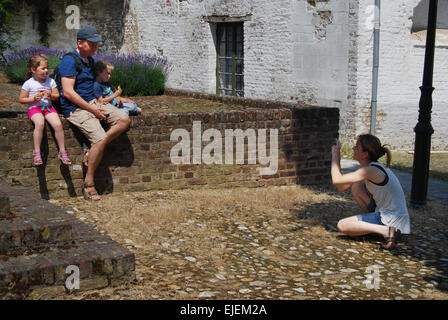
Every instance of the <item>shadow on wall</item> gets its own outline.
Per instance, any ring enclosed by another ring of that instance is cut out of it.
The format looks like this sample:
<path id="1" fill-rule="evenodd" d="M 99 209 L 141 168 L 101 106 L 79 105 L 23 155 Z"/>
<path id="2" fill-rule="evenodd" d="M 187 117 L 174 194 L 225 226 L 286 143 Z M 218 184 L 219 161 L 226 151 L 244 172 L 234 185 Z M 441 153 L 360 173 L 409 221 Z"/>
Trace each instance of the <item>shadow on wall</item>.
<path id="1" fill-rule="evenodd" d="M 110 167 L 130 167 L 134 160 L 134 152 L 130 141 L 126 133 L 123 133 L 106 147 L 101 163 L 95 172 L 95 184 L 97 191 L 101 194 L 114 192 L 114 185 Z M 50 193 L 47 184 L 46 168 L 49 155 L 49 149 L 47 127 L 45 127 L 41 146 L 41 150 L 43 165 L 36 167 L 36 172 L 39 184 L 39 192 L 42 199 L 50 200 Z M 60 163 L 59 170 L 64 179 L 67 186 L 67 191 L 69 196 L 74 197 L 78 196 L 71 175 L 69 166 Z M 73 132 L 74 136 L 81 147 L 89 147 L 89 143 L 82 133 L 74 126 L 69 124 L 70 128 Z M 83 177 L 85 177 L 86 171 L 86 167 L 83 166 Z M 50 128 L 51 134 L 55 141 L 54 131 Z M 109 129 L 105 126 L 105 130 Z"/>
<path id="2" fill-rule="evenodd" d="M 50 198 L 48 187 L 47 188 L 46 166 L 48 159 L 49 153 L 48 136 L 46 126 L 44 128 L 43 136 L 41 146 L 41 153 L 42 157 L 43 165 L 36 167 L 36 171 L 39 184 L 39 191 L 42 199 L 49 200 Z M 69 168 L 65 165 L 61 163 L 59 168 L 60 172 L 64 179 L 67 185 L 67 189 L 68 193 L 71 197 L 75 197 L 76 195 L 75 189 L 72 180 Z M 56 141 L 53 130 L 51 130 L 51 134 L 53 137 L 54 141 Z"/>
<path id="3" fill-rule="evenodd" d="M 295 164 L 295 168 L 298 179 L 297 184 L 326 184 L 330 183 L 330 173 L 329 169 L 331 162 L 330 152 L 332 143 L 337 136 L 337 128 L 333 133 L 332 126 L 338 126 L 338 118 L 332 123 L 328 122 L 327 116 L 335 110 L 316 110 L 310 109 L 305 111 L 298 108 L 292 108 L 291 139 L 283 145 L 283 152 L 287 160 L 292 160 Z"/>
<path id="4" fill-rule="evenodd" d="M 110 167 L 131 167 L 134 160 L 134 154 L 131 142 L 125 131 L 125 133 L 123 133 L 112 142 L 106 146 L 102 160 L 95 172 L 95 186 L 99 194 L 110 193 L 114 192 L 114 185 Z M 90 144 L 78 128 L 69 123 L 69 125 L 72 131 L 81 148 L 89 148 Z M 84 165 L 83 168 L 83 176 L 85 177 L 87 169 Z M 102 125 L 106 132 L 109 128 L 104 125 Z M 68 193 L 72 196 L 71 192 Z"/>

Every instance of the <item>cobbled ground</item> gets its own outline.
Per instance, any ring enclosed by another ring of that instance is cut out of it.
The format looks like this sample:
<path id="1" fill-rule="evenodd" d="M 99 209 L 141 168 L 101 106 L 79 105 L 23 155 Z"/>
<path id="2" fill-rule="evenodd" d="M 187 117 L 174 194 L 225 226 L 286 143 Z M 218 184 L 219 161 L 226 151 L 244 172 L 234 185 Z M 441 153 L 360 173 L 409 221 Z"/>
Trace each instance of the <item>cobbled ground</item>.
<path id="1" fill-rule="evenodd" d="M 136 282 L 130 285 L 65 295 L 58 299 L 329 299 L 448 299 L 448 269 L 447 206 L 431 200 L 424 209 L 409 209 L 412 223 L 412 235 L 402 237 L 396 249 L 390 252 L 378 249 L 382 240 L 380 236 L 348 237 L 337 232 L 336 225 L 339 219 L 360 213 L 349 193 L 339 194 L 331 187 L 310 188 L 299 186 L 278 187 L 157 191 L 103 195 L 100 202 L 89 202 L 80 197 L 49 200 L 133 251 L 136 257 Z"/>

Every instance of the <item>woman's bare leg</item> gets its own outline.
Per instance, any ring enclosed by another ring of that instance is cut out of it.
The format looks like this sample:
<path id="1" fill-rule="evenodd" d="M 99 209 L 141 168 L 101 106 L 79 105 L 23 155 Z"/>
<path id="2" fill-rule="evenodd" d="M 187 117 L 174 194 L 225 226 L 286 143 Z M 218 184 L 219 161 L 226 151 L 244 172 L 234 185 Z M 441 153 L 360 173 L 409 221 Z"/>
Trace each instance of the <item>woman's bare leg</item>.
<path id="1" fill-rule="evenodd" d="M 381 225 L 360 221 L 357 216 L 352 216 L 339 221 L 337 227 L 338 231 L 347 235 L 352 236 L 358 236 L 365 235 L 370 233 L 374 233 L 379 234 L 385 237 L 389 236 L 388 235 L 389 227 L 384 225 Z"/>
<path id="2" fill-rule="evenodd" d="M 358 205 L 363 213 L 369 213 L 368 206 L 371 200 L 371 196 L 367 190 L 367 189 L 364 182 L 362 181 L 363 182 L 354 183 L 351 188 L 352 194 L 355 200 L 355 201 Z"/>

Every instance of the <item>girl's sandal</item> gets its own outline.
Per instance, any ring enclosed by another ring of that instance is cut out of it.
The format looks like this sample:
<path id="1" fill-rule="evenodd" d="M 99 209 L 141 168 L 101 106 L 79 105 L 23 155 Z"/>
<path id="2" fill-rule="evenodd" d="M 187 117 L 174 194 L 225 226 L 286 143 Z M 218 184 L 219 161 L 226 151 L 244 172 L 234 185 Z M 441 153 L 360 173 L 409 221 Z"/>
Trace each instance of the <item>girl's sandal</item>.
<path id="1" fill-rule="evenodd" d="M 82 187 L 82 192 L 85 200 L 93 201 L 97 201 L 101 200 L 93 184 L 92 185 L 84 184 Z M 93 188 L 93 190 L 85 192 L 87 188 Z"/>
<path id="2" fill-rule="evenodd" d="M 393 227 L 389 227 L 388 233 L 388 237 L 385 237 L 385 243 L 381 245 L 381 248 L 385 250 L 391 250 L 395 248 L 397 239 L 400 236 L 401 232 L 395 228 Z M 391 233 L 392 229 L 395 231 L 393 236 L 391 236 Z"/>
<path id="3" fill-rule="evenodd" d="M 39 166 L 43 164 L 43 163 L 40 152 L 38 151 L 33 151 L 33 162 L 34 166 Z"/>

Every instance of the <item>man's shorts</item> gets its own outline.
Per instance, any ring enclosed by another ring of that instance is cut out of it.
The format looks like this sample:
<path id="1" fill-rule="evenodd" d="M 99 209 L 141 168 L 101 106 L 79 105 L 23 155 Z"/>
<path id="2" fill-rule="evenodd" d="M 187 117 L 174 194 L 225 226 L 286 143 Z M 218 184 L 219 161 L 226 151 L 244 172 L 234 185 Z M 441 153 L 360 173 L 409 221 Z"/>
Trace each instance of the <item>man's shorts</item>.
<path id="1" fill-rule="evenodd" d="M 33 107 L 28 110 L 27 115 L 28 113 L 28 117 L 31 121 L 32 116 L 38 113 L 43 115 L 45 118 L 48 114 L 52 113 L 56 113 L 57 115 L 57 112 L 52 106 L 43 108 L 42 106 L 36 106 L 38 107 Z"/>
<path id="2" fill-rule="evenodd" d="M 106 138 L 107 136 L 105 131 L 101 124 L 99 119 L 92 113 L 82 108 L 79 108 L 74 111 L 70 113 L 70 115 L 67 119 L 68 121 L 80 129 L 80 130 L 90 142 L 92 145 Z M 104 109 L 104 114 L 108 117 L 104 120 L 101 120 L 112 126 L 116 124 L 119 119 L 123 118 L 128 116 L 123 111 L 108 103 L 100 103 L 95 99 L 91 101 L 90 100 L 89 104 L 95 107 Z"/>

